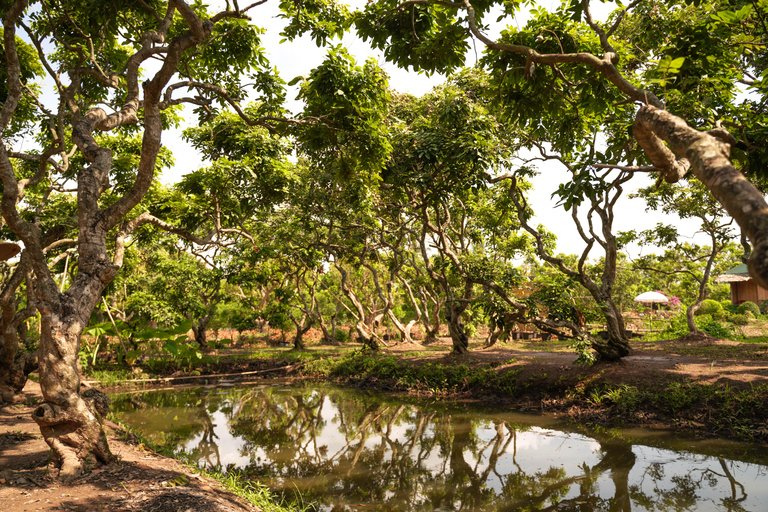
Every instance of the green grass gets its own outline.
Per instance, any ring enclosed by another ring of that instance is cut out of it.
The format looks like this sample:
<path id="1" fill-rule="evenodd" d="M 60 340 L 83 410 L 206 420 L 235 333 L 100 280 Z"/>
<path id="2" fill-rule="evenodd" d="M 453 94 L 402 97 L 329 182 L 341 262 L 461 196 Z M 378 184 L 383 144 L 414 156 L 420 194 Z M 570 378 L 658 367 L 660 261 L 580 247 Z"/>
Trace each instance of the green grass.
<path id="1" fill-rule="evenodd" d="M 217 471 L 213 471 L 196 468 L 199 473 L 204 476 L 217 481 L 229 492 L 238 496 L 259 509 L 264 512 L 282 512 L 312 510 L 311 505 L 305 505 L 302 503 L 285 504 L 276 502 L 273 494 L 269 488 L 248 478 L 240 472 L 232 471 L 225 473 Z"/>
<path id="2" fill-rule="evenodd" d="M 686 346 L 662 347 L 659 349 L 665 352 L 694 357 L 698 357 L 715 360 L 732 359 L 763 360 L 768 359 L 768 344 L 764 344 L 752 343 L 753 344 L 732 345 Z"/>
<path id="3" fill-rule="evenodd" d="M 729 437 L 748 440 L 764 438 L 765 420 L 768 416 L 768 385 L 761 384 L 747 388 L 735 388 L 725 384 L 717 385 L 674 382 L 664 386 L 649 386 L 641 388 L 627 384 L 617 385 L 598 384 L 573 390 L 563 402 L 565 407 L 579 404 L 606 409 L 616 421 L 629 420 L 639 415 L 651 412 L 669 416 L 672 423 L 683 427 L 704 425 L 707 430 Z"/>
<path id="4" fill-rule="evenodd" d="M 496 371 L 497 364 L 490 364 L 477 368 L 470 368 L 464 364 L 447 364 L 439 363 L 411 364 L 405 358 L 375 353 L 356 352 L 345 354 L 335 359 L 319 359 L 306 363 L 302 369 L 304 374 L 316 377 L 350 381 L 378 381 L 386 387 L 403 390 L 444 393 L 480 390 L 508 395 L 515 393 L 520 384 L 516 371 Z"/>
<path id="5" fill-rule="evenodd" d="M 110 368 L 101 366 L 97 369 L 89 369 L 86 373 L 87 379 L 97 381 L 100 386 L 108 387 L 117 385 L 124 381 L 133 379 L 150 378 L 150 376 L 145 373 L 135 374 L 131 368 L 119 367 Z"/>

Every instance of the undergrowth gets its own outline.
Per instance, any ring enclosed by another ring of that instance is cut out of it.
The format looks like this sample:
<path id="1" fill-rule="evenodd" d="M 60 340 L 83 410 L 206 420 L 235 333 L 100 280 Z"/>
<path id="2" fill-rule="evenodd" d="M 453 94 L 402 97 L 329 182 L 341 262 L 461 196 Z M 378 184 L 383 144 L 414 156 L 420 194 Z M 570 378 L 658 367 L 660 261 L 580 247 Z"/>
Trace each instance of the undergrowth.
<path id="1" fill-rule="evenodd" d="M 684 426 L 691 423 L 705 426 L 707 430 L 730 437 L 742 439 L 751 439 L 768 438 L 768 385 L 763 384 L 741 389 L 726 385 L 706 385 L 694 383 L 674 382 L 663 387 L 651 387 L 641 388 L 625 384 L 617 386 L 610 386 L 602 384 L 578 389 L 570 393 L 565 402 L 582 403 L 608 409 L 616 419 L 624 419 L 633 415 L 647 411 L 657 411 L 670 417 L 674 423 Z"/>
<path id="2" fill-rule="evenodd" d="M 340 380 L 365 381 L 385 381 L 389 386 L 399 389 L 440 393 L 458 392 L 481 389 L 485 391 L 508 395 L 515 395 L 521 384 L 518 378 L 518 370 L 497 371 L 494 364 L 478 368 L 469 368 L 466 364 L 448 365 L 437 363 L 428 363 L 415 365 L 397 357 L 363 352 L 348 353 L 338 359 L 320 359 L 308 362 L 302 368 L 303 373 L 314 376 L 334 378 Z"/>

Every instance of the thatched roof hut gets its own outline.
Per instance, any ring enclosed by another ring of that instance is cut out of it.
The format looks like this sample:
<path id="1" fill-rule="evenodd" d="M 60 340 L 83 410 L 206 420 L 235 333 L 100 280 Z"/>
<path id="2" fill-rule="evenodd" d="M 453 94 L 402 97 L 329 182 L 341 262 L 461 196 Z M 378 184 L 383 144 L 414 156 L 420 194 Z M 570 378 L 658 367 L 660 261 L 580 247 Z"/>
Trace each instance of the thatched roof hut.
<path id="1" fill-rule="evenodd" d="M 768 300 L 768 290 L 757 285 L 757 283 L 749 276 L 746 264 L 742 263 L 730 269 L 723 274 L 715 278 L 713 282 L 720 283 L 726 283 L 730 284 L 731 292 L 731 303 L 736 305 L 748 301 L 756 303 L 763 300 Z"/>

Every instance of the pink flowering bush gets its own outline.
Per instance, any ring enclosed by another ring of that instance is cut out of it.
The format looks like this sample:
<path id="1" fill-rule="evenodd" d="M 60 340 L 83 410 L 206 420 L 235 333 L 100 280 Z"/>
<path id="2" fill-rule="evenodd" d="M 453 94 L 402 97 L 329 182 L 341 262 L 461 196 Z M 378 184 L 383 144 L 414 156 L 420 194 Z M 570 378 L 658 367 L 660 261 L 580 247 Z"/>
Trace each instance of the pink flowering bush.
<path id="1" fill-rule="evenodd" d="M 682 302 L 680 298 L 673 296 L 669 296 L 662 292 L 658 290 L 653 290 L 657 293 L 659 293 L 668 298 L 668 302 L 664 304 L 668 309 L 675 310 L 682 308 Z"/>

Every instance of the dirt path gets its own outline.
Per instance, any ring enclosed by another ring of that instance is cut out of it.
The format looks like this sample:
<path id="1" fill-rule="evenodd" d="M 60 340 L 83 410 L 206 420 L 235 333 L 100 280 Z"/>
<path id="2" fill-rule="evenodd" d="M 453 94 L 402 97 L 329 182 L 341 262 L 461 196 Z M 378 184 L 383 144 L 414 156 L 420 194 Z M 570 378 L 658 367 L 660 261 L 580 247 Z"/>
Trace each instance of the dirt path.
<path id="1" fill-rule="evenodd" d="M 62 510 L 80 512 L 106 510 L 112 512 L 134 511 L 151 512 L 240 512 L 257 510 L 232 494 L 222 490 L 218 483 L 195 474 L 175 460 L 160 456 L 119 438 L 117 425 L 107 424 L 110 447 L 119 461 L 106 467 L 96 469 L 66 485 L 51 478 L 47 470 L 49 451 L 30 415 L 35 405 L 42 397 L 38 383 L 29 381 L 23 392 L 23 403 L 0 408 L 0 510 L 19 512 L 43 510 Z"/>
<path id="2" fill-rule="evenodd" d="M 459 361 L 458 356 L 446 355 L 451 343 L 449 339 L 441 339 L 438 343 L 446 346 L 446 352 L 420 352 L 418 356 L 407 355 L 418 351 L 420 346 L 401 344 L 385 349 L 394 355 L 403 355 L 416 363 L 456 361 L 466 364 L 486 364 L 518 370 L 522 376 L 543 381 L 574 380 L 599 375 L 604 381 L 616 384 L 642 385 L 653 382 L 687 381 L 702 384 L 726 384 L 737 387 L 768 384 L 768 346 L 751 346 L 737 342 L 706 337 L 648 343 L 634 342 L 631 354 L 616 363 L 597 364 L 590 367 L 574 365 L 577 355 L 572 352 L 548 352 L 545 346 L 538 352 L 535 343 L 528 343 L 525 349 L 516 349 L 514 345 L 485 348 L 475 347 Z M 712 352 L 712 357 L 684 355 L 694 349 L 699 353 L 706 349 Z M 742 353 L 737 349 L 744 346 L 750 347 L 749 358 L 738 357 Z"/>

